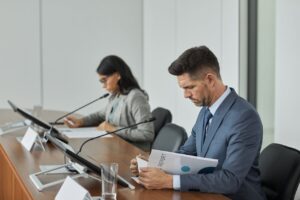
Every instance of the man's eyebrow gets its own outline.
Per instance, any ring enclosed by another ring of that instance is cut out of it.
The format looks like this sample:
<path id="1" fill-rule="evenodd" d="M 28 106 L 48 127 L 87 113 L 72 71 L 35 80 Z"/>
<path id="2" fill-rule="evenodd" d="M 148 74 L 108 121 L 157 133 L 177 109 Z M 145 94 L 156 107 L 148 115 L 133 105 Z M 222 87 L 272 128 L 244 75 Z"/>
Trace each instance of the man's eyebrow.
<path id="1" fill-rule="evenodd" d="M 195 86 L 193 85 L 185 85 L 180 87 L 184 88 L 190 88 Z"/>

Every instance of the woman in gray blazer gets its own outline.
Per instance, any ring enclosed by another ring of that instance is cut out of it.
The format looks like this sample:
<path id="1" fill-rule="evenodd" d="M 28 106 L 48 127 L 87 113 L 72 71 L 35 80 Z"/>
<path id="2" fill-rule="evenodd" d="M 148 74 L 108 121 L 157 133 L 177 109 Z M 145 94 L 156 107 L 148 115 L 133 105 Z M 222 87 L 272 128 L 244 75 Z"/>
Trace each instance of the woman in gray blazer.
<path id="1" fill-rule="evenodd" d="M 97 72 L 99 76 L 99 81 L 103 84 L 103 88 L 107 90 L 110 94 L 108 102 L 104 109 L 79 119 L 73 116 L 69 116 L 65 121 L 66 126 L 73 128 L 88 126 L 98 126 L 98 129 L 110 132 L 151 118 L 152 117 L 147 93 L 141 89 L 138 83 L 132 73 L 128 65 L 119 57 L 114 55 L 111 55 L 104 58 L 100 63 L 97 69 Z M 116 134 L 122 138 L 142 149 L 149 152 L 151 143 L 154 137 L 154 127 L 153 122 L 149 123 L 141 124 L 134 128 L 118 131 Z"/>

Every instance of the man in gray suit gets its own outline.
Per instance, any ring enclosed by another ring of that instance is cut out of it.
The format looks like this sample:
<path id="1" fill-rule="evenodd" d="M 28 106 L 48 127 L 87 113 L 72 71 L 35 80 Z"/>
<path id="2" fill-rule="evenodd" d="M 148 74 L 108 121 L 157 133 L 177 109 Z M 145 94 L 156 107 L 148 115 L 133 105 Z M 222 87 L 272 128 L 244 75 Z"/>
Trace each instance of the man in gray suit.
<path id="1" fill-rule="evenodd" d="M 266 199 L 261 187 L 258 160 L 261 148 L 263 128 L 259 115 L 251 105 L 245 100 L 237 95 L 234 90 L 223 84 L 220 74 L 219 64 L 215 55 L 205 46 L 201 46 L 186 50 L 178 59 L 173 62 L 169 68 L 169 72 L 173 75 L 177 76 L 178 84 L 184 91 L 184 97 L 189 99 L 197 106 L 203 106 L 199 114 L 190 136 L 183 146 L 179 149 L 179 153 L 210 158 L 218 159 L 218 166 L 212 173 L 202 174 L 171 175 L 166 173 L 159 169 L 153 168 L 143 168 L 139 174 L 139 182 L 149 189 L 157 189 L 170 188 L 183 191 L 196 191 L 223 194 L 235 200 L 262 200 Z M 133 173 L 138 174 L 136 161 L 134 158 L 131 162 L 131 169 Z"/>

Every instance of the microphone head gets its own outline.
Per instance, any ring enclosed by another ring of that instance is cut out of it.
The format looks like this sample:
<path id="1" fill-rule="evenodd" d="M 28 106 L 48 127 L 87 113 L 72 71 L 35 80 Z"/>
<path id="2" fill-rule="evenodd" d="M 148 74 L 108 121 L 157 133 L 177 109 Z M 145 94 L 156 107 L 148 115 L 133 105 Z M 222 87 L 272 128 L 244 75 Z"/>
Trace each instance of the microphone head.
<path id="1" fill-rule="evenodd" d="M 154 117 L 152 117 L 147 120 L 145 121 L 147 122 L 151 122 L 156 120 L 156 118 Z"/>
<path id="2" fill-rule="evenodd" d="M 107 94 L 102 95 L 99 99 L 105 98 L 109 96 L 109 93 L 105 93 Z"/>
<path id="3" fill-rule="evenodd" d="M 12 108 L 14 112 L 17 112 L 17 107 L 9 100 L 7 101 L 8 103 Z"/>

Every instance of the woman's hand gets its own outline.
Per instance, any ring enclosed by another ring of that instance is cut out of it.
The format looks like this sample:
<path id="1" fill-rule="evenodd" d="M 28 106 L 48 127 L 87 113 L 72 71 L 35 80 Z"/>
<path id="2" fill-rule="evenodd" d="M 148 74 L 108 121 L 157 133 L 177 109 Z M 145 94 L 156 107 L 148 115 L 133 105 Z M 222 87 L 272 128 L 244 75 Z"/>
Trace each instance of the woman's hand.
<path id="1" fill-rule="evenodd" d="M 112 132 L 116 130 L 116 127 L 108 122 L 106 121 L 102 122 L 97 128 L 97 130 L 101 130 L 109 132 Z"/>
<path id="2" fill-rule="evenodd" d="M 65 118 L 64 119 L 64 124 L 68 126 L 70 128 L 77 128 L 83 126 L 83 120 L 81 119 L 79 119 L 74 116 L 69 116 Z"/>

